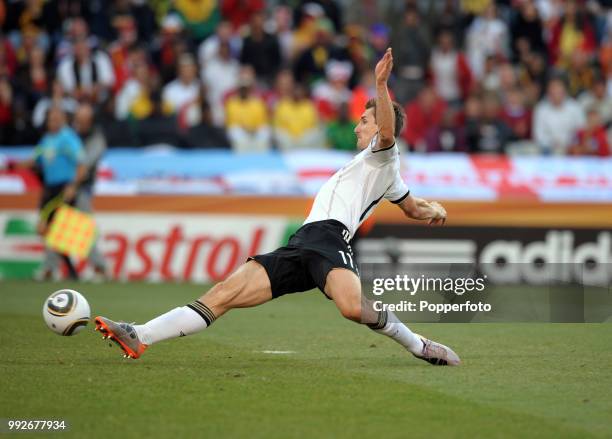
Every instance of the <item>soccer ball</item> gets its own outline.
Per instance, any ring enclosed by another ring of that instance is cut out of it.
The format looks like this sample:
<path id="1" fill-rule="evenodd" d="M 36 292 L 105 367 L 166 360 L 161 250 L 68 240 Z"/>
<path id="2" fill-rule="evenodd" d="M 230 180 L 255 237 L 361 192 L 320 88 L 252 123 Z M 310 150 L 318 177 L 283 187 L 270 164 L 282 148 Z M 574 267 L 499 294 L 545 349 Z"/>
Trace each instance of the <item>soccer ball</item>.
<path id="1" fill-rule="evenodd" d="M 67 336 L 74 335 L 81 331 L 87 324 L 90 318 L 90 307 L 85 297 L 76 291 L 68 289 L 63 289 L 55 292 L 48 297 L 45 302 L 43 308 L 43 316 L 48 328 L 60 335 Z"/>

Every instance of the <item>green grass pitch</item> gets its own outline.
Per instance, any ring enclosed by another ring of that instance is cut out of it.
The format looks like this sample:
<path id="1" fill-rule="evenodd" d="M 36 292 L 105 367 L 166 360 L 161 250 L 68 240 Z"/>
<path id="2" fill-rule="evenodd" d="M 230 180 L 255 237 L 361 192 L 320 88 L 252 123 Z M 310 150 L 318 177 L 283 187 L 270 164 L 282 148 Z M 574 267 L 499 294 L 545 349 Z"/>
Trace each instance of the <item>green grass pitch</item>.
<path id="1" fill-rule="evenodd" d="M 71 430 L 57 434 L 41 433 L 40 437 L 227 437 L 269 438 L 332 437 L 612 437 L 612 325 L 603 324 L 417 324 L 412 329 L 454 347 L 465 363 L 459 368 L 434 367 L 413 358 L 393 342 L 341 318 L 332 303 L 316 292 L 288 296 L 257 308 L 232 311 L 201 334 L 155 345 L 139 360 L 124 360 L 115 346 L 111 348 L 90 325 L 75 337 L 59 337 L 47 329 L 40 313 L 47 294 L 71 284 L 0 282 L 0 374 L 1 390 L 0 419 L 66 419 Z M 71 285 L 88 297 L 94 315 L 101 314 L 116 319 L 141 322 L 198 297 L 203 288 L 196 285 L 166 284 L 86 284 Z M 262 351 L 295 351 L 288 354 L 269 354 Z"/>

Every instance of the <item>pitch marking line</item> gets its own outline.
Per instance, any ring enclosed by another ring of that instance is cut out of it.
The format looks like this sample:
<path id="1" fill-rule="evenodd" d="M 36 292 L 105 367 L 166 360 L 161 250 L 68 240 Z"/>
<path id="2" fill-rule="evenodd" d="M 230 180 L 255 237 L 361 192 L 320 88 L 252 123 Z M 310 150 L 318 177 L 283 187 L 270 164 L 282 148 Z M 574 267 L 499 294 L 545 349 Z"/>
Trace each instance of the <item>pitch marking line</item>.
<path id="1" fill-rule="evenodd" d="M 259 352 L 266 354 L 293 354 L 297 352 L 288 350 L 287 351 L 275 350 L 264 350 Z"/>

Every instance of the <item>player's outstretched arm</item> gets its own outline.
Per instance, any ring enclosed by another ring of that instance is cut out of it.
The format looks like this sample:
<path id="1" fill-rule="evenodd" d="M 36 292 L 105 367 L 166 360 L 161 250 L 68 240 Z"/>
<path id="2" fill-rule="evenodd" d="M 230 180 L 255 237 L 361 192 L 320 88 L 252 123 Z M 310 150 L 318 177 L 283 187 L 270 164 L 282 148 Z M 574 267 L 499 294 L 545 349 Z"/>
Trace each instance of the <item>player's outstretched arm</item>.
<path id="1" fill-rule="evenodd" d="M 394 135 L 395 125 L 395 117 L 392 102 L 389 93 L 387 85 L 388 80 L 393 67 L 393 60 L 392 49 L 388 48 L 381 60 L 377 64 L 375 69 L 376 85 L 376 120 L 378 127 L 378 141 L 375 150 L 385 148 L 391 146 L 395 141 Z"/>
<path id="2" fill-rule="evenodd" d="M 410 218 L 420 220 L 428 220 L 428 224 L 433 225 L 442 225 L 445 223 L 447 215 L 446 211 L 440 203 L 433 201 L 428 201 L 417 197 L 407 196 L 402 202 L 397 205 L 404 211 L 405 215 Z"/>

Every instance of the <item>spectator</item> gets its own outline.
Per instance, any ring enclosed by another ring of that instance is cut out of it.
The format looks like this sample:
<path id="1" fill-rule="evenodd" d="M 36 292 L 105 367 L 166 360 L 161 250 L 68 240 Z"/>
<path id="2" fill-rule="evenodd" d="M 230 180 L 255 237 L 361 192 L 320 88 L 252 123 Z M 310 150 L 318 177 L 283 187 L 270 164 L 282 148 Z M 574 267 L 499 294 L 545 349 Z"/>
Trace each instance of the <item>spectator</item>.
<path id="1" fill-rule="evenodd" d="M 25 63 L 21 65 L 15 78 L 14 84 L 18 92 L 24 99 L 28 109 L 32 109 L 36 104 L 46 93 L 49 90 L 52 76 L 48 70 L 46 64 L 46 55 L 43 49 L 38 46 L 34 46 L 30 52 Z"/>
<path id="2" fill-rule="evenodd" d="M 383 57 L 387 49 L 390 45 L 390 29 L 383 23 L 376 23 L 370 27 L 368 37 L 368 43 L 373 54 L 371 62 L 375 63 Z M 369 70 L 368 66 L 364 66 L 363 71 Z"/>
<path id="3" fill-rule="evenodd" d="M 295 22 L 300 22 L 302 13 L 308 13 L 307 9 L 313 6 L 319 6 L 326 19 L 330 21 L 333 25 L 332 30 L 336 33 L 341 33 L 343 28 L 342 17 L 342 9 L 336 0 L 301 0 L 299 6 L 295 8 Z"/>
<path id="4" fill-rule="evenodd" d="M 226 42 L 221 42 L 218 47 L 218 52 L 215 57 L 209 59 L 207 63 L 203 65 L 201 76 L 206 92 L 207 99 L 211 109 L 212 122 L 216 126 L 224 126 L 224 101 L 230 91 L 236 88 L 238 84 L 238 79 L 240 67 L 238 62 L 231 55 L 230 43 Z"/>
<path id="5" fill-rule="evenodd" d="M 342 52 L 337 52 L 343 54 L 337 59 L 350 63 L 352 69 L 352 73 L 349 79 L 349 88 L 356 86 L 361 76 L 371 69 L 372 60 L 377 59 L 377 52 L 367 41 L 364 29 L 357 25 L 347 25 L 345 32 L 347 39 L 346 44 L 342 44 Z M 379 42 L 376 44 L 382 44 L 381 41 L 388 40 L 387 32 L 382 25 L 377 30 L 375 25 L 375 29 L 370 31 L 370 42 L 373 38 Z M 380 34 L 373 37 L 373 32 Z M 385 47 L 390 47 L 387 43 Z"/>
<path id="6" fill-rule="evenodd" d="M 192 56 L 188 54 L 183 54 L 179 59 L 177 69 L 177 78 L 166 85 L 162 91 L 162 106 L 164 114 L 169 115 L 180 116 L 186 112 L 192 104 L 198 104 L 201 97 L 201 87 L 197 77 L 197 66 Z"/>
<path id="7" fill-rule="evenodd" d="M 508 29 L 506 23 L 497 17 L 497 11 L 494 3 L 492 1 L 484 12 L 474 20 L 468 29 L 466 35 L 466 51 L 472 73 L 477 79 L 482 79 L 484 72 L 484 68 L 485 62 L 488 56 L 494 56 L 498 58 L 507 59 L 509 48 L 509 42 Z"/>
<path id="8" fill-rule="evenodd" d="M 482 117 L 476 122 L 476 126 L 472 127 L 471 138 L 468 147 L 472 152 L 485 153 L 504 154 L 507 143 L 512 139 L 512 133 L 510 128 L 500 118 L 500 107 L 498 98 L 493 94 L 488 94 L 483 98 L 482 111 Z"/>
<path id="9" fill-rule="evenodd" d="M 514 66 L 508 62 L 500 64 L 497 70 L 497 75 L 499 80 L 499 84 L 497 89 L 491 90 L 496 93 L 500 99 L 504 100 L 507 98 L 507 94 L 513 89 L 519 85 L 518 82 L 517 72 Z"/>
<path id="10" fill-rule="evenodd" d="M 50 86 L 48 95 L 39 100 L 34 108 L 32 116 L 32 125 L 37 129 L 42 128 L 46 120 L 49 108 L 53 107 L 57 107 L 70 117 L 75 112 L 78 105 L 77 101 L 70 96 L 65 94 L 60 82 L 56 78 Z"/>
<path id="11" fill-rule="evenodd" d="M 134 21 L 137 26 L 137 33 L 139 42 L 144 43 L 152 41 L 155 32 L 157 28 L 155 13 L 153 9 L 148 2 L 141 0 L 131 0 L 129 7 L 129 13 L 134 17 Z"/>
<path id="12" fill-rule="evenodd" d="M 124 85 L 118 93 L 115 100 L 115 117 L 119 120 L 142 120 L 151 116 L 155 110 L 155 105 L 152 94 L 155 84 L 155 78 L 151 73 L 149 67 L 143 62 L 139 62 L 133 66 L 133 73 L 131 78 L 126 81 Z"/>
<path id="13" fill-rule="evenodd" d="M 318 124 L 317 110 L 309 98 L 303 85 L 297 84 L 293 90 L 291 98 L 282 98 L 277 104 L 274 113 L 274 134 L 278 148 L 282 150 L 314 148 L 319 148 L 325 145 L 323 137 L 319 129 Z"/>
<path id="14" fill-rule="evenodd" d="M 473 146 L 477 145 L 479 138 L 479 128 L 481 124 L 482 116 L 482 101 L 479 95 L 473 94 L 466 99 L 463 113 L 460 116 L 462 124 L 465 128 L 465 136 L 468 147 L 470 151 L 477 148 Z"/>
<path id="15" fill-rule="evenodd" d="M 153 61 L 156 66 L 161 78 L 162 83 L 166 83 L 174 79 L 176 72 L 176 66 L 179 58 L 186 50 L 185 44 L 182 37 L 184 29 L 183 23 L 179 17 L 175 14 L 169 14 L 162 20 L 160 36 L 153 42 L 151 49 L 151 53 Z"/>
<path id="16" fill-rule="evenodd" d="M 268 92 L 265 97 L 267 106 L 272 114 L 278 102 L 285 99 L 293 99 L 295 83 L 292 71 L 289 69 L 282 69 L 277 74 L 273 89 Z"/>
<path id="17" fill-rule="evenodd" d="M 11 144 L 14 135 L 13 112 L 13 91 L 9 80 L 5 77 L 0 77 L 0 144 Z"/>
<path id="18" fill-rule="evenodd" d="M 15 53 L 19 66 L 23 66 L 29 62 L 31 52 L 37 47 L 41 47 L 45 52 L 49 44 L 45 34 L 41 34 L 31 29 L 28 29 L 21 33 L 18 39 L 14 43 Z"/>
<path id="19" fill-rule="evenodd" d="M 340 107 L 339 110 L 338 118 L 329 122 L 326 129 L 327 141 L 333 149 L 349 151 L 355 151 L 355 140 L 356 142 L 355 131 L 356 123 L 349 118 L 348 107 L 344 102 Z"/>
<path id="20" fill-rule="evenodd" d="M 230 48 L 230 53 L 232 58 L 238 59 L 242 48 L 242 42 L 241 38 L 234 35 L 231 24 L 227 21 L 222 21 L 216 29 L 215 34 L 205 39 L 200 45 L 198 49 L 198 61 L 201 66 L 205 66 L 209 61 L 217 56 L 219 51 L 219 46 L 222 44 L 228 44 Z"/>
<path id="21" fill-rule="evenodd" d="M 492 2 L 491 0 L 460 0 L 461 9 L 467 13 L 474 15 L 484 14 Z"/>
<path id="22" fill-rule="evenodd" d="M 528 140 L 531 136 L 531 128 L 532 114 L 528 107 L 525 104 L 525 98 L 520 88 L 513 88 L 507 93 L 505 103 L 504 101 L 501 117 L 502 121 L 511 129 L 513 138 L 523 140 Z"/>
<path id="23" fill-rule="evenodd" d="M 349 116 L 351 121 L 357 122 L 360 118 L 367 102 L 371 99 L 376 97 L 375 80 L 374 72 L 371 69 L 365 72 L 361 77 L 359 84 L 352 90 L 349 105 Z"/>
<path id="24" fill-rule="evenodd" d="M 500 88 L 500 78 L 499 76 L 500 72 L 498 60 L 497 56 L 491 55 L 486 58 L 483 69 L 482 76 L 479 82 L 479 87 L 485 92 L 493 92 L 497 93 Z"/>
<path id="25" fill-rule="evenodd" d="M 183 22 L 185 28 L 193 40 L 200 42 L 209 36 L 213 34 L 215 29 L 221 20 L 221 13 L 217 0 L 173 0 L 174 8 Z"/>
<path id="26" fill-rule="evenodd" d="M 285 5 L 279 5 L 274 10 L 273 20 L 267 26 L 268 32 L 276 35 L 279 43 L 283 64 L 287 64 L 293 62 L 295 56 L 294 49 L 295 45 L 291 9 Z"/>
<path id="27" fill-rule="evenodd" d="M 345 61 L 341 61 L 331 60 L 326 67 L 326 76 L 327 80 L 319 82 L 314 88 L 313 93 L 314 100 L 318 110 L 321 119 L 326 122 L 334 119 L 338 116 L 338 112 L 340 105 L 349 101 L 351 97 L 351 93 L 348 84 L 352 71 L 352 65 Z"/>
<path id="28" fill-rule="evenodd" d="M 225 106 L 226 112 L 226 124 L 228 135 L 234 151 L 239 152 L 260 152 L 269 150 L 271 145 L 271 132 L 268 120 L 267 109 L 264 100 L 254 93 L 255 77 L 252 68 L 244 68 L 240 73 L 238 93 L 228 98 Z"/>
<path id="29" fill-rule="evenodd" d="M 603 70 L 603 75 L 606 76 L 610 73 L 612 73 L 612 17 L 608 23 L 606 35 L 604 37 L 597 57 L 602 70 Z"/>
<path id="30" fill-rule="evenodd" d="M 610 151 L 605 126 L 602 124 L 600 114 L 596 107 L 592 107 L 587 110 L 587 119 L 586 126 L 578 131 L 574 144 L 570 148 L 568 152 L 573 155 L 587 155 L 605 157 L 610 156 Z"/>
<path id="31" fill-rule="evenodd" d="M 463 42 L 464 30 L 467 21 L 465 13 L 456 0 L 442 0 L 440 8 L 430 8 L 431 13 L 428 18 L 430 19 L 431 25 L 429 31 L 435 35 L 437 35 L 443 30 L 449 30 L 455 39 L 461 46 Z"/>
<path id="32" fill-rule="evenodd" d="M 298 14 L 294 16 L 294 22 L 296 25 L 294 32 L 292 54 L 299 56 L 306 50 L 314 45 L 318 37 L 317 35 L 321 30 L 321 23 L 325 21 L 327 30 L 331 32 L 331 22 L 323 20 L 324 16 L 324 11 L 320 5 L 313 3 L 307 3 L 302 9 L 301 18 Z"/>
<path id="33" fill-rule="evenodd" d="M 430 64 L 430 68 L 432 79 L 436 93 L 448 103 L 454 106 L 460 105 L 462 98 L 465 98 L 472 88 L 472 75 L 469 67 L 464 55 L 455 49 L 455 45 L 453 34 L 448 30 L 442 30 L 438 36 L 437 44 L 432 53 Z"/>
<path id="34" fill-rule="evenodd" d="M 431 46 L 426 26 L 426 24 L 422 21 L 417 8 L 407 8 L 404 17 L 404 22 L 392 39 L 392 43 L 397 74 L 397 82 L 395 88 L 398 101 L 403 104 L 412 100 L 416 95 L 424 82 L 431 50 Z"/>
<path id="35" fill-rule="evenodd" d="M 107 54 L 100 50 L 96 50 L 92 53 L 87 39 L 80 39 L 74 42 L 74 55 L 69 55 L 65 57 L 58 67 L 57 76 L 64 90 L 73 97 L 78 100 L 87 100 L 94 103 L 98 103 L 103 101 L 108 97 L 110 88 L 114 85 L 114 76 L 111 62 Z"/>
<path id="36" fill-rule="evenodd" d="M 596 77 L 596 72 L 593 66 L 589 62 L 587 55 L 583 52 L 577 51 L 571 55 L 567 72 L 568 90 L 570 95 L 575 97 L 586 90 L 591 89 Z"/>
<path id="37" fill-rule="evenodd" d="M 567 0 L 565 4 L 563 16 L 554 23 L 551 30 L 551 35 L 548 50 L 551 64 L 561 67 L 568 67 L 572 54 L 578 51 L 591 55 L 596 47 L 596 42 L 595 33 L 584 12 L 580 8 L 575 0 Z"/>
<path id="38" fill-rule="evenodd" d="M 533 0 L 528 0 L 520 2 L 519 9 L 519 13 L 513 21 L 511 29 L 512 45 L 516 61 L 521 52 L 526 50 L 535 52 L 545 56 L 546 52 L 546 46 L 544 40 L 544 29 L 536 7 Z"/>
<path id="39" fill-rule="evenodd" d="M 265 7 L 265 0 L 221 0 L 222 4 L 221 9 L 223 17 L 231 24 L 233 31 L 240 32 L 244 30 L 243 28 L 250 22 L 253 15 L 262 12 Z"/>
<path id="40" fill-rule="evenodd" d="M 108 48 L 109 55 L 113 66 L 115 78 L 114 91 L 121 89 L 124 83 L 130 76 L 130 65 L 129 61 L 131 49 L 138 39 L 137 26 L 132 16 L 127 14 L 114 17 L 113 21 L 113 25 L 117 31 L 118 37 Z"/>
<path id="41" fill-rule="evenodd" d="M 406 106 L 406 128 L 403 136 L 408 145 L 414 150 L 422 152 L 426 151 L 427 147 L 425 142 L 427 132 L 438 126 L 447 107 L 446 103 L 436 95 L 435 91 L 432 86 L 425 86 L 421 91 L 416 99 Z"/>
<path id="42" fill-rule="evenodd" d="M 16 56 L 13 47 L 8 38 L 6 38 L 0 33 L 0 76 L 5 76 L 11 78 L 13 77 L 17 69 L 18 65 Z"/>
<path id="43" fill-rule="evenodd" d="M 612 97 L 607 92 L 605 79 L 601 77 L 597 77 L 590 89 L 582 93 L 579 97 L 579 102 L 585 111 L 589 108 L 593 107 L 597 109 L 599 112 L 602 123 L 607 126 L 612 124 Z"/>
<path id="44" fill-rule="evenodd" d="M 281 63 L 281 57 L 280 48 L 277 37 L 264 31 L 264 26 L 265 16 L 263 12 L 252 13 L 249 29 L 249 35 L 244 39 L 242 49 L 240 60 L 243 65 L 250 65 L 254 68 L 256 75 L 268 85 L 272 83 Z"/>
<path id="45" fill-rule="evenodd" d="M 305 49 L 297 59 L 294 65 L 294 76 L 298 82 L 312 84 L 324 77 L 327 63 L 330 59 L 340 60 L 347 58 L 346 54 L 341 54 L 339 49 L 333 44 L 333 28 L 330 22 L 325 19 L 319 19 L 316 23 L 316 31 L 314 43 Z"/>
<path id="46" fill-rule="evenodd" d="M 584 126 L 585 122 L 584 111 L 575 100 L 567 97 L 566 86 L 560 78 L 553 78 L 549 83 L 547 89 L 547 97 L 538 103 L 535 109 L 533 121 L 533 127 L 534 139 L 543 153 L 566 154 L 573 141 L 578 130 Z"/>
<path id="47" fill-rule="evenodd" d="M 56 5 L 35 1 L 12 1 L 10 2 L 3 2 L 7 7 L 7 21 L 3 26 L 3 30 L 14 31 L 9 33 L 14 42 L 27 34 L 40 36 L 44 39 L 47 35 L 46 31 L 54 31 L 58 21 L 53 19 L 54 11 L 52 10 L 58 7 Z"/>
<path id="48" fill-rule="evenodd" d="M 435 125 L 430 127 L 427 132 L 425 138 L 427 152 L 463 152 L 467 151 L 467 147 L 464 130 L 457 122 L 455 112 L 451 109 L 446 109 L 443 114 L 439 125 Z"/>
<path id="49" fill-rule="evenodd" d="M 55 56 L 58 63 L 61 63 L 68 55 L 74 55 L 74 42 L 84 40 L 88 42 L 90 48 L 95 48 L 99 46 L 99 40 L 95 36 L 90 34 L 87 22 L 82 17 L 75 17 L 66 21 L 65 26 L 65 34 L 58 44 L 56 50 Z"/>
<path id="50" fill-rule="evenodd" d="M 544 90 L 546 86 L 548 79 L 547 66 L 544 57 L 534 52 L 527 53 L 523 59 L 519 68 L 521 72 L 521 83 L 534 83 L 538 86 L 540 90 Z"/>

